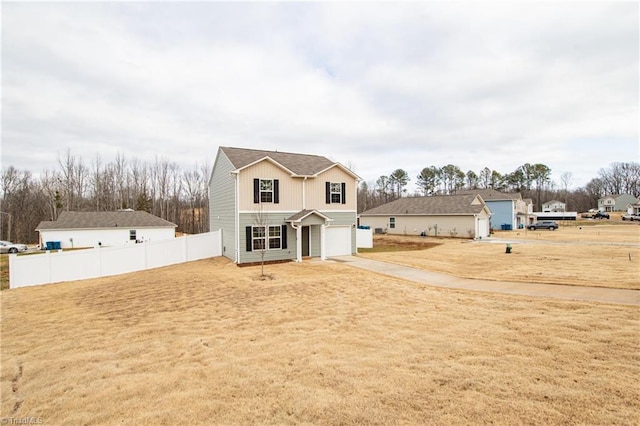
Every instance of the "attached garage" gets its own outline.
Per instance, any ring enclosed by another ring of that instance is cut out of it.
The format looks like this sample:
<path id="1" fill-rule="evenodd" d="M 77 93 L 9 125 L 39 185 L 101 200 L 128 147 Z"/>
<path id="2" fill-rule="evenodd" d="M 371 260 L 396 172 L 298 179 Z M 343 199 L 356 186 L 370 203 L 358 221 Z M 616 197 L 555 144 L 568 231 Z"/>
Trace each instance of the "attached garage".
<path id="1" fill-rule="evenodd" d="M 484 217 L 479 217 L 478 220 L 478 233 L 476 237 L 488 237 L 490 233 L 489 228 L 489 219 Z"/>
<path id="2" fill-rule="evenodd" d="M 360 214 L 360 224 L 385 233 L 400 235 L 415 235 L 462 238 L 486 238 L 489 234 L 489 228 L 491 212 L 480 196 L 471 194 L 463 195 L 430 196 L 424 197 L 403 197 L 397 200 L 369 210 Z"/>
<path id="3" fill-rule="evenodd" d="M 326 246 L 325 253 L 327 257 L 335 256 L 350 255 L 352 254 L 351 226 L 338 226 L 334 227 L 326 227 L 325 240 Z"/>

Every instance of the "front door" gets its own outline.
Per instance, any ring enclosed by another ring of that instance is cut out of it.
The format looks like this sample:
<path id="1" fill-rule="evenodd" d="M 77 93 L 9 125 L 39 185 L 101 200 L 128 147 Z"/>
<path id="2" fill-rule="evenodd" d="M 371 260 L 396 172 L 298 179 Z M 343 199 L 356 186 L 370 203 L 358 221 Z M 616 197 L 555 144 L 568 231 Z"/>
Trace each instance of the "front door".
<path id="1" fill-rule="evenodd" d="M 302 229 L 302 257 L 306 257 L 310 256 L 309 243 L 309 233 L 310 227 L 308 226 L 303 226 Z"/>

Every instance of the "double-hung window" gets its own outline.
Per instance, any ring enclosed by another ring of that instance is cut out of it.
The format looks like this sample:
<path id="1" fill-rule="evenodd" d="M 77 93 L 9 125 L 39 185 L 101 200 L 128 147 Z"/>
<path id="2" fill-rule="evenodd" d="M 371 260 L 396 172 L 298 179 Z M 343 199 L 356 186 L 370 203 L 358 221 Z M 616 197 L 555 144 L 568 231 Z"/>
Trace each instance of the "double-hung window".
<path id="1" fill-rule="evenodd" d="M 331 193 L 331 203 L 341 203 L 342 197 L 342 188 L 341 183 L 336 183 L 332 182 L 330 187 Z"/>
<path id="2" fill-rule="evenodd" d="M 286 243 L 282 242 L 286 236 L 283 236 L 284 226 L 254 226 L 249 227 L 251 232 L 250 245 L 247 250 L 250 251 L 256 251 L 286 248 Z"/>
<path id="3" fill-rule="evenodd" d="M 280 249 L 282 245 L 281 242 L 281 234 L 282 228 L 279 226 L 269 226 L 269 246 L 268 244 L 269 249 Z"/>
<path id="4" fill-rule="evenodd" d="M 346 184 L 343 182 L 326 182 L 326 204 L 346 204 Z"/>
<path id="5" fill-rule="evenodd" d="M 272 179 L 260 179 L 260 201 L 263 203 L 269 203 L 273 202 L 274 186 Z"/>
<path id="6" fill-rule="evenodd" d="M 265 249 L 265 226 L 256 226 L 252 228 L 252 249 L 256 251 Z"/>
<path id="7" fill-rule="evenodd" d="M 395 217 L 390 217 L 389 220 L 389 227 L 390 229 L 394 229 L 396 224 L 395 219 Z"/>
<path id="8" fill-rule="evenodd" d="M 253 181 L 253 201 L 255 204 L 264 203 L 270 203 L 279 204 L 279 179 L 272 179 L 254 178 Z"/>

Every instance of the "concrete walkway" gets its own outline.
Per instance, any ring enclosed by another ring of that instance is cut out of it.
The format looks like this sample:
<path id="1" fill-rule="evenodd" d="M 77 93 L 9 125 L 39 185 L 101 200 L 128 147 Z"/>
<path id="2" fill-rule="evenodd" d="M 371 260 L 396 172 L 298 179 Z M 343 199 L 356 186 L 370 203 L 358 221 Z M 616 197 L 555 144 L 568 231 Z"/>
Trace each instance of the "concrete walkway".
<path id="1" fill-rule="evenodd" d="M 338 256 L 329 259 L 354 267 L 375 272 L 393 277 L 404 279 L 432 286 L 448 288 L 539 297 L 609 303 L 631 305 L 640 305 L 640 290 L 620 289 L 564 285 L 517 282 L 496 281 L 462 278 L 440 273 L 427 271 L 410 267 L 379 261 L 353 256 Z"/>

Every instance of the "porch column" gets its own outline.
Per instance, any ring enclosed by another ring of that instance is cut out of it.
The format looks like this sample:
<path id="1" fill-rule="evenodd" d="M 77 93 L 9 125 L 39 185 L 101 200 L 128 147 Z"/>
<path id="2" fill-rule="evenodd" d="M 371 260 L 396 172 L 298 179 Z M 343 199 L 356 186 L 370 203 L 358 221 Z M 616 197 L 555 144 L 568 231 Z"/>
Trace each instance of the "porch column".
<path id="1" fill-rule="evenodd" d="M 321 249 L 321 260 L 326 260 L 325 248 L 326 244 L 326 240 L 325 235 L 326 235 L 325 231 L 326 225 L 322 224 L 320 229 Z"/>
<path id="2" fill-rule="evenodd" d="M 297 253 L 296 262 L 302 262 L 302 226 L 300 223 L 296 229 L 296 247 Z"/>

